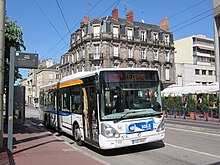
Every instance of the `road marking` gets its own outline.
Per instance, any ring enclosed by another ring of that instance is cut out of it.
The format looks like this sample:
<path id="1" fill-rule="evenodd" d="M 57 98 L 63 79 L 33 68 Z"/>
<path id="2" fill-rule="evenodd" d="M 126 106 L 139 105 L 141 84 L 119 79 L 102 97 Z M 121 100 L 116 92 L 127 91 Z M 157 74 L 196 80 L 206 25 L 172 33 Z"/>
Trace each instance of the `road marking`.
<path id="1" fill-rule="evenodd" d="M 176 148 L 188 151 L 200 154 L 213 157 L 220 159 L 220 156 L 218 155 L 216 155 L 204 152 L 198 151 L 196 150 L 183 147 L 174 145 L 172 144 L 166 143 L 164 144 L 175 148 Z"/>
<path id="2" fill-rule="evenodd" d="M 182 128 L 175 128 L 167 127 L 166 125 L 166 129 L 178 130 L 183 131 L 197 133 L 209 135 L 218 136 L 220 137 L 220 134 L 209 133 L 207 132 L 202 132 L 202 129 L 201 131 L 189 130 Z"/>

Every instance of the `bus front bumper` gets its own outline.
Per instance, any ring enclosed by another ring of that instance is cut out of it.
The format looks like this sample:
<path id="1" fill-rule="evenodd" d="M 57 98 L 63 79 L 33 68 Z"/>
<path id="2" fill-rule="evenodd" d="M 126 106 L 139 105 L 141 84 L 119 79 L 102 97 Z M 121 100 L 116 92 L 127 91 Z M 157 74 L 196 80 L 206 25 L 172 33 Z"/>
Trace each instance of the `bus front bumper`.
<path id="1" fill-rule="evenodd" d="M 148 133 L 150 132 L 143 132 L 139 133 L 129 134 L 120 135 L 120 137 L 118 138 L 107 138 L 100 134 L 99 137 L 99 145 L 101 149 L 111 149 L 125 147 L 141 144 L 149 143 L 163 140 L 165 137 L 165 130 L 158 132 L 154 132 L 150 134 Z"/>

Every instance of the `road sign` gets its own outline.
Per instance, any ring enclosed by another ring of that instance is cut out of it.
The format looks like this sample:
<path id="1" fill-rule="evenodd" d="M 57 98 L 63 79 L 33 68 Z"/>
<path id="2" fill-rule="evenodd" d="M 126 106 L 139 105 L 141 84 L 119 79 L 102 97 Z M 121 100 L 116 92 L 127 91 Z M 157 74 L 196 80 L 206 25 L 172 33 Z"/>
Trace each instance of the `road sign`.
<path id="1" fill-rule="evenodd" d="M 38 54 L 36 53 L 20 52 L 16 52 L 14 66 L 18 68 L 24 68 L 37 69 L 38 67 Z"/>

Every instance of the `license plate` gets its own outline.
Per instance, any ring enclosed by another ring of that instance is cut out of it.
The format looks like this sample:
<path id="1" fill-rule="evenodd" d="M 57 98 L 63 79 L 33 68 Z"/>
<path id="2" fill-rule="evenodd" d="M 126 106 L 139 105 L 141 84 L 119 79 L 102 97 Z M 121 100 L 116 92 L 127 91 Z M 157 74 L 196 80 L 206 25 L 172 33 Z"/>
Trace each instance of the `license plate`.
<path id="1" fill-rule="evenodd" d="M 135 139 L 137 140 L 132 140 L 132 144 L 136 144 L 140 143 L 145 142 L 145 139 Z"/>

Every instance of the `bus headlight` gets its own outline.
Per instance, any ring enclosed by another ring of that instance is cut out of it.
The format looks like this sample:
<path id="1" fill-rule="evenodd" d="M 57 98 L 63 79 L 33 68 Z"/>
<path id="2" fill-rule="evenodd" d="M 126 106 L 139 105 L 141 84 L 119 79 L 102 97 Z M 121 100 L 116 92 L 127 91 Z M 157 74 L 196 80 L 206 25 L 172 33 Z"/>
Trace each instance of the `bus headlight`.
<path id="1" fill-rule="evenodd" d="M 103 124 L 105 123 L 101 124 L 101 134 L 106 137 L 109 138 L 115 137 L 119 137 L 119 133 L 111 126 L 107 124 Z"/>
<path id="2" fill-rule="evenodd" d="M 157 132 L 161 131 L 165 129 L 165 125 L 164 118 L 163 118 L 157 129 Z"/>

